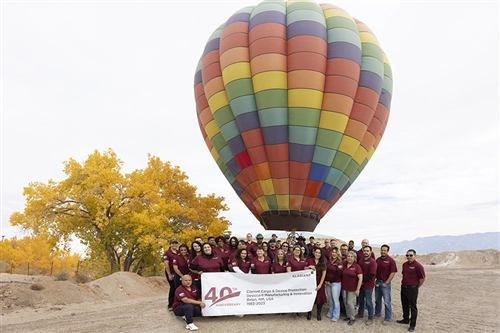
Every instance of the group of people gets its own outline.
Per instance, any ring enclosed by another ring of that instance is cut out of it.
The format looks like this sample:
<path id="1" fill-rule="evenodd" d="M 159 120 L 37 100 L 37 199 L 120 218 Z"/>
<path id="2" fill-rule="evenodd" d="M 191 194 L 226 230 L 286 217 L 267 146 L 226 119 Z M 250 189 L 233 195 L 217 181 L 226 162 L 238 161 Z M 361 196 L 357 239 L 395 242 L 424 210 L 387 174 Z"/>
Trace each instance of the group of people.
<path id="1" fill-rule="evenodd" d="M 170 286 L 168 308 L 178 316 L 183 316 L 188 330 L 197 330 L 192 317 L 201 315 L 201 310 L 205 305 L 201 300 L 201 280 L 204 272 L 233 272 L 237 274 L 277 274 L 311 269 L 316 271 L 317 292 L 315 301 L 317 321 L 322 320 L 322 307 L 328 301 L 329 307 L 326 316 L 333 321 L 339 321 L 342 311 L 345 315 L 344 319 L 350 326 L 355 323 L 356 318 L 364 318 L 365 306 L 368 314 L 365 324 L 372 325 L 374 316 L 381 317 L 384 308 L 384 319 L 382 323 L 386 325 L 392 320 L 391 283 L 397 271 L 396 262 L 389 255 L 390 245 L 381 245 L 380 256 L 376 258 L 367 239 L 362 240 L 360 250 L 354 250 L 354 240 L 338 246 L 335 239 L 325 240 L 323 245 L 311 236 L 308 244 L 303 236 L 282 243 L 274 233 L 266 243 L 262 234 L 256 234 L 256 243 L 249 232 L 243 241 L 228 235 L 208 238 L 207 242 L 202 242 L 202 238 L 196 238 L 190 245 L 184 244 L 179 245 L 176 239 L 170 240 L 170 247 L 163 255 L 166 277 Z M 416 251 L 411 249 L 406 252 L 407 261 L 402 266 L 401 300 L 403 309 L 403 319 L 396 322 L 409 325 L 408 331 L 413 332 L 416 326 L 418 289 L 425 282 L 425 272 L 423 266 L 416 261 Z M 306 315 L 307 321 L 312 319 L 312 310 Z M 375 289 L 375 307 L 373 303 L 373 293 Z M 293 317 L 301 317 L 296 312 Z"/>

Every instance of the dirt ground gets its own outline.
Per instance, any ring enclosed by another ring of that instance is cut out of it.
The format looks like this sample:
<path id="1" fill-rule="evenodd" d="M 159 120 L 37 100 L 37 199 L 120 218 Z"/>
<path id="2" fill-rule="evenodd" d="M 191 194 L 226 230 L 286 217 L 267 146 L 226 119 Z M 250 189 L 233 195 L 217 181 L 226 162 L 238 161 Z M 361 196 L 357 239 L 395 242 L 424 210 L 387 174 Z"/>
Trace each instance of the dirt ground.
<path id="1" fill-rule="evenodd" d="M 56 281 L 51 277 L 0 274 L 0 332 L 18 333 L 25 332 L 36 333 L 99 332 L 185 332 L 184 322 L 167 311 L 167 301 L 168 285 L 163 277 L 141 277 L 132 273 L 120 272 L 92 282 L 78 285 L 70 281 Z M 416 332 L 500 332 L 500 267 L 498 250 L 482 251 L 464 251 L 453 253 L 430 254 L 416 259 L 425 265 L 427 278 L 419 293 L 419 314 Z M 364 320 L 358 319 L 352 327 L 341 321 L 335 323 L 328 319 L 324 308 L 322 321 L 307 321 L 305 317 L 294 319 L 289 315 L 248 315 L 241 318 L 232 316 L 208 318 L 195 318 L 195 323 L 203 332 L 249 332 L 259 328 L 276 332 L 330 332 L 338 330 L 345 332 L 407 332 L 407 326 L 394 323 L 403 316 L 399 299 L 402 256 L 397 256 L 398 270 L 392 289 L 394 321 L 383 327 L 381 318 L 375 318 L 373 326 L 364 326 Z M 34 284 L 43 286 L 43 290 L 31 290 Z"/>

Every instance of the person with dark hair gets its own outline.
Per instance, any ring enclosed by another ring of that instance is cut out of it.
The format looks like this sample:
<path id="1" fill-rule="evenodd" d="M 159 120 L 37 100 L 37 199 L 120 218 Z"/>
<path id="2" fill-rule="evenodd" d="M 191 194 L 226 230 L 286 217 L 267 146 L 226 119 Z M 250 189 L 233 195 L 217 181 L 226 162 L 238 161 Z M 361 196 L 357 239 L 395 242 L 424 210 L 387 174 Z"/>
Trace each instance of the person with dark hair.
<path id="1" fill-rule="evenodd" d="M 272 262 L 272 259 L 273 261 L 276 253 L 279 249 L 280 248 L 276 247 L 276 241 L 274 239 L 270 239 L 268 243 L 269 247 L 268 250 L 269 256 Z"/>
<path id="2" fill-rule="evenodd" d="M 321 314 L 323 305 L 327 302 L 326 298 L 325 287 L 324 283 L 326 275 L 326 262 L 323 251 L 320 247 L 316 247 L 311 251 L 314 257 L 307 260 L 308 268 L 316 271 L 316 280 L 317 284 L 316 291 L 317 292 L 314 304 L 316 304 L 317 314 L 317 320 L 319 321 L 323 320 Z M 308 311 L 307 320 L 311 320 L 312 315 L 312 311 Z"/>
<path id="3" fill-rule="evenodd" d="M 287 261 L 287 257 L 284 250 L 280 248 L 277 252 L 271 265 L 271 270 L 272 274 L 285 273 L 287 272 L 286 265 Z"/>
<path id="4" fill-rule="evenodd" d="M 253 257 L 254 247 L 256 251 L 256 249 L 257 245 L 255 244 L 257 243 L 252 240 L 252 234 L 250 233 L 249 232 L 246 236 L 246 248 L 249 254 L 252 254 Z"/>
<path id="5" fill-rule="evenodd" d="M 364 256 L 363 254 L 364 248 L 365 246 L 369 246 L 369 240 L 367 239 L 363 239 L 361 243 L 362 245 L 360 249 L 360 250 L 357 251 L 358 261 L 358 265 L 362 259 L 363 261 Z M 374 254 L 375 253 L 371 252 L 371 258 L 376 259 Z"/>
<path id="6" fill-rule="evenodd" d="M 203 244 L 202 249 L 202 254 L 194 258 L 191 262 L 189 267 L 192 273 L 198 274 L 199 279 L 201 280 L 203 272 L 224 272 L 224 266 L 222 260 L 218 255 L 214 254 L 211 244 L 207 242 Z"/>
<path id="7" fill-rule="evenodd" d="M 355 244 L 354 240 L 350 240 L 348 243 L 348 251 L 356 251 L 356 254 L 357 252 L 354 248 Z"/>
<path id="8" fill-rule="evenodd" d="M 163 254 L 163 259 L 165 267 L 165 273 L 167 281 L 169 284 L 168 307 L 168 311 L 173 311 L 173 304 L 175 293 L 174 273 L 173 266 L 173 262 L 174 258 L 178 255 L 178 241 L 175 239 L 170 239 L 170 246 L 168 250 Z"/>
<path id="9" fill-rule="evenodd" d="M 255 258 L 257 255 L 257 249 L 262 248 L 262 249 L 264 252 L 264 256 L 269 257 L 270 259 L 270 255 L 268 243 L 264 241 L 265 242 L 262 242 L 260 246 L 259 245 L 255 251 Z"/>
<path id="10" fill-rule="evenodd" d="M 344 303 L 345 303 L 346 313 L 345 321 L 348 321 L 348 325 L 353 325 L 355 322 L 355 315 L 354 310 L 357 296 L 359 296 L 363 277 L 362 271 L 360 266 L 356 263 L 357 255 L 355 251 L 349 251 L 346 258 L 345 265 L 342 271 L 342 292 Z"/>
<path id="11" fill-rule="evenodd" d="M 188 268 L 191 263 L 195 257 L 200 256 L 202 252 L 202 245 L 203 244 L 198 241 L 193 241 L 191 245 L 191 249 L 190 256 L 188 263 Z M 198 290 L 201 290 L 201 282 L 200 282 L 198 274 L 193 273 L 190 269 L 189 275 L 192 277 L 192 284 L 196 286 Z"/>
<path id="12" fill-rule="evenodd" d="M 238 248 L 238 238 L 234 236 L 232 236 L 229 240 L 229 256 L 230 258 L 232 254 L 233 256 L 233 253 L 237 252 Z"/>
<path id="13" fill-rule="evenodd" d="M 179 254 L 173 259 L 174 280 L 175 290 L 181 285 L 181 277 L 184 275 L 189 273 L 188 260 L 189 262 L 189 250 L 187 244 L 180 244 L 178 251 Z"/>
<path id="14" fill-rule="evenodd" d="M 256 252 L 257 252 L 257 256 L 252 259 L 251 264 L 251 268 L 252 274 L 270 274 L 271 270 L 271 259 L 269 256 L 265 256 L 264 251 L 262 247 L 259 247 Z"/>
<path id="15" fill-rule="evenodd" d="M 343 260 L 345 260 L 349 251 L 348 248 L 347 244 L 342 244 L 340 247 L 340 253 L 342 257 Z M 357 256 L 357 253 L 356 254 Z"/>
<path id="16" fill-rule="evenodd" d="M 391 282 L 397 271 L 397 266 L 395 260 L 389 256 L 389 245 L 385 244 L 381 246 L 380 252 L 381 256 L 376 259 L 377 265 L 377 270 L 375 286 L 375 316 L 380 317 L 382 313 L 382 297 L 384 302 L 385 313 L 384 320 L 381 324 L 385 325 L 392 320 L 391 290 Z"/>
<path id="17" fill-rule="evenodd" d="M 314 236 L 310 236 L 309 239 L 309 243 L 306 245 L 308 250 L 308 256 L 313 257 L 314 257 L 313 251 L 316 246 L 315 242 L 315 238 Z"/>
<path id="18" fill-rule="evenodd" d="M 250 267 L 251 269 L 251 261 L 249 257 L 248 256 L 248 251 L 244 248 L 240 248 L 236 253 L 236 255 L 233 259 L 231 263 L 232 268 L 234 272 L 238 273 L 251 274 Z"/>
<path id="19" fill-rule="evenodd" d="M 300 245 L 295 245 L 292 250 L 293 255 L 289 258 L 286 265 L 287 269 L 287 272 L 293 272 L 307 269 L 307 263 L 304 259 L 302 250 Z M 293 312 L 292 317 L 297 318 L 295 317 L 300 317 L 300 313 L 294 313 Z"/>
<path id="20" fill-rule="evenodd" d="M 337 247 L 333 247 L 331 250 L 329 259 L 327 262 L 327 274 L 325 280 L 326 287 L 325 287 L 329 300 L 329 310 L 327 314 L 327 317 L 332 319 L 332 321 L 337 322 L 340 316 L 340 304 L 341 282 L 341 278 L 343 266 L 342 259 Z"/>
<path id="21" fill-rule="evenodd" d="M 287 259 L 291 257 L 292 255 L 292 249 L 289 243 L 285 241 L 281 244 L 281 248 L 285 253 L 285 257 L 286 255 Z"/>
<path id="22" fill-rule="evenodd" d="M 224 238 L 223 236 L 219 236 L 215 238 L 216 245 L 217 246 L 213 248 L 215 254 L 217 254 L 222 260 L 224 265 L 224 269 L 228 271 L 228 266 L 229 252 L 230 251 L 225 248 Z"/>
<path id="23" fill-rule="evenodd" d="M 416 261 L 416 251 L 413 249 L 409 249 L 406 254 L 407 262 L 403 263 L 402 267 L 402 271 L 401 300 L 403 312 L 403 320 L 397 320 L 397 323 L 404 324 L 409 324 L 408 332 L 413 332 L 415 329 L 418 312 L 417 305 L 417 301 L 419 289 L 425 281 L 425 272 L 424 268 L 420 263 Z"/>
<path id="24" fill-rule="evenodd" d="M 363 250 L 363 257 L 360 261 L 358 258 L 358 263 L 361 267 L 363 276 L 363 281 L 362 286 L 360 290 L 359 297 L 359 302 L 358 313 L 357 318 L 363 318 L 364 314 L 364 307 L 366 303 L 366 305 L 368 312 L 368 320 L 366 321 L 366 325 L 369 326 L 373 324 L 374 309 L 373 304 L 373 291 L 375 284 L 375 280 L 377 269 L 377 263 L 371 256 L 373 252 L 371 246 L 365 245 L 362 250 Z"/>
<path id="25" fill-rule="evenodd" d="M 173 310 L 175 315 L 184 317 L 186 324 L 186 329 L 193 331 L 198 330 L 198 327 L 194 326 L 193 317 L 201 316 L 201 309 L 205 307 L 205 305 L 201 300 L 200 293 L 197 287 L 192 284 L 192 278 L 188 275 L 183 275 L 181 281 L 181 285 L 176 289 L 175 294 L 173 306 Z"/>
<path id="26" fill-rule="evenodd" d="M 215 248 L 217 244 L 216 245 L 215 237 L 213 236 L 209 236 L 207 240 L 207 242 L 212 246 L 210 247 Z"/>

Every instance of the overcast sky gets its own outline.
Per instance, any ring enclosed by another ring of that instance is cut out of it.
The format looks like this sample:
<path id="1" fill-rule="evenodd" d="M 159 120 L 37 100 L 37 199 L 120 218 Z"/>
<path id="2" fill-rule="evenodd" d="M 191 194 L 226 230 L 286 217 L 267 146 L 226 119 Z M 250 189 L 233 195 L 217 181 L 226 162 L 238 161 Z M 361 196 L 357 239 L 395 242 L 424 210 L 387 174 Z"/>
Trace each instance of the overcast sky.
<path id="1" fill-rule="evenodd" d="M 96 149 L 101 151 L 112 148 L 125 163 L 124 172 L 146 167 L 148 152 L 179 166 L 203 195 L 213 193 L 225 197 L 230 210 L 224 214 L 232 223 L 231 230 L 238 236 L 265 231 L 239 199 L 217 167 L 203 141 L 197 122 L 193 89 L 193 77 L 198 60 L 211 33 L 239 9 L 259 2 L 236 2 L 176 2 L 3 2 L 1 10 L 2 63 L 1 164 L 1 235 L 23 237 L 23 232 L 9 225 L 9 215 L 24 208 L 23 188 L 33 181 L 63 180 L 62 162 L 72 157 L 81 162 Z M 364 238 L 379 244 L 432 235 L 456 235 L 499 230 L 499 2 L 337 2 L 323 1 L 338 5 L 371 28 L 391 62 L 394 78 L 394 88 L 390 119 L 382 142 L 367 166 L 349 190 L 321 221 L 315 232 L 359 243 Z"/>

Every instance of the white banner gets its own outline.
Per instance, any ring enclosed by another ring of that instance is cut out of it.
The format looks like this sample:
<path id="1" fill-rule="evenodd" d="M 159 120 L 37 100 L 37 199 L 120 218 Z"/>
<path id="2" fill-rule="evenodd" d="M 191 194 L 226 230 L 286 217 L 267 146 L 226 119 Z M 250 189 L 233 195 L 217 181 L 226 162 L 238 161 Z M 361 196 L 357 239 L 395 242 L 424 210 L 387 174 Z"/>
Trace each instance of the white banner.
<path id="1" fill-rule="evenodd" d="M 316 282 L 315 271 L 308 270 L 277 274 L 262 274 L 214 273 L 202 273 L 202 300 L 206 305 L 202 312 L 204 316 L 215 316 L 245 314 L 281 313 L 291 312 L 296 313 L 307 312 L 312 309 L 316 295 Z"/>

